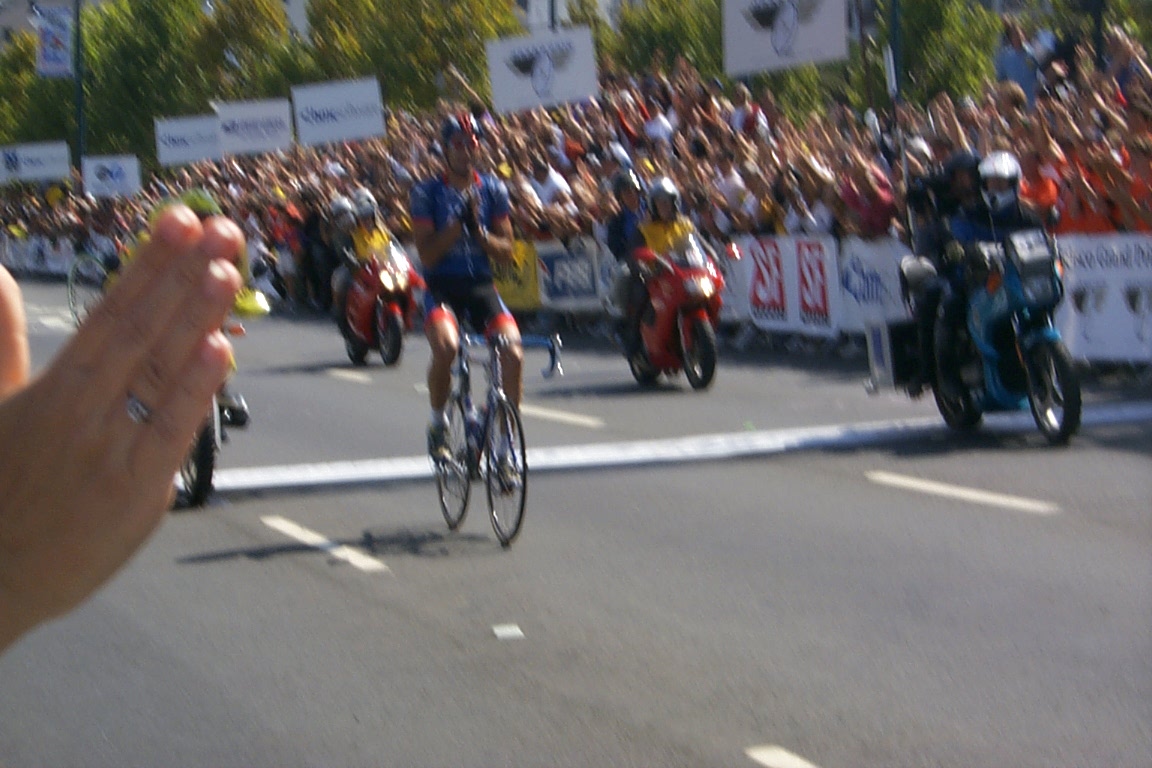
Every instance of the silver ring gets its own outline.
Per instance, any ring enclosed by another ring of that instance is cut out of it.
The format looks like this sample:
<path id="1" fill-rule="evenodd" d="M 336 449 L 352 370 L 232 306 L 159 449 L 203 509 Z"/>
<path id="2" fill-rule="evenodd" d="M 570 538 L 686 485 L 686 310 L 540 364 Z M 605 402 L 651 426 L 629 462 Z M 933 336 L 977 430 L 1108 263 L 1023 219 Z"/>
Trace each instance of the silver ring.
<path id="1" fill-rule="evenodd" d="M 131 392 L 128 392 L 126 402 L 126 409 L 129 419 L 136 424 L 145 424 L 151 421 L 152 414 L 152 410 Z"/>

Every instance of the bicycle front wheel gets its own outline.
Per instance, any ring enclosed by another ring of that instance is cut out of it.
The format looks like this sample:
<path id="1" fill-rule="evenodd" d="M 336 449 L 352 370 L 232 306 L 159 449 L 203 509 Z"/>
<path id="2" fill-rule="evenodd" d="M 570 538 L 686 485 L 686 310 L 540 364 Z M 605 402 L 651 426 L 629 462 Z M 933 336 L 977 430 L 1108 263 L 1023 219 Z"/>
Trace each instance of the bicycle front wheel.
<path id="1" fill-rule="evenodd" d="M 68 302 L 74 324 L 78 327 L 102 298 L 104 286 L 108 274 L 100 259 L 92 255 L 82 254 L 74 260 L 67 277 Z"/>
<path id="2" fill-rule="evenodd" d="M 449 529 L 454 531 L 461 525 L 466 515 L 470 498 L 471 486 L 471 459 L 466 437 L 466 426 L 463 401 L 456 398 L 449 407 L 449 421 L 447 435 L 447 444 L 451 455 L 448 460 L 434 460 L 434 473 L 438 497 L 442 513 Z"/>
<path id="3" fill-rule="evenodd" d="M 496 402 L 494 410 L 489 415 L 485 444 L 486 448 L 486 484 L 491 521 L 497 537 L 503 547 L 508 547 L 520 532 L 525 509 L 528 469 L 523 428 L 520 413 L 514 404 L 505 397 L 501 397 Z"/>

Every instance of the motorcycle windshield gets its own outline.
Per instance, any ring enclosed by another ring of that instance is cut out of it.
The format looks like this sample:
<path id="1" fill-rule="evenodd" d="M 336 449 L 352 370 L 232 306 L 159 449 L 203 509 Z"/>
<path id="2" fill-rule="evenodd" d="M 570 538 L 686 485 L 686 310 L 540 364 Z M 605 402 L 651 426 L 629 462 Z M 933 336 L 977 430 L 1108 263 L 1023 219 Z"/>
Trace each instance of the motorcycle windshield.
<path id="1" fill-rule="evenodd" d="M 666 257 L 673 263 L 684 268 L 705 268 L 707 261 L 707 255 L 695 234 L 689 233 L 671 248 Z"/>

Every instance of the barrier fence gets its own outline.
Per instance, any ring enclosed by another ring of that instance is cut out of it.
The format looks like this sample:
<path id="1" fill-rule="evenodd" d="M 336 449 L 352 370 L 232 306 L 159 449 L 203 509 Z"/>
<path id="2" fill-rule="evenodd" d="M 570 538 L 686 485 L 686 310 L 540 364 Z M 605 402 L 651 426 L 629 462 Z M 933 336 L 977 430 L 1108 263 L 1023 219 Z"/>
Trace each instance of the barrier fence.
<path id="1" fill-rule="evenodd" d="M 745 258 L 720 264 L 726 279 L 721 321 L 729 325 L 748 326 L 764 332 L 828 339 L 846 335 L 863 335 L 866 326 L 909 317 L 900 290 L 899 265 L 908 248 L 895 239 L 863 240 L 851 237 L 840 241 L 830 237 L 744 236 L 735 241 Z M 1056 312 L 1056 322 L 1073 356 L 1086 361 L 1152 363 L 1152 237 L 1141 235 L 1068 235 L 1058 241 L 1063 261 L 1066 297 Z M 610 290 L 614 260 L 606 246 L 592 237 L 581 237 L 564 244 L 558 241 L 517 241 L 513 248 L 514 264 L 497 269 L 497 286 L 509 307 L 518 312 L 549 311 L 577 315 L 603 315 Z M 64 276 L 73 258 L 70 242 L 35 238 L 20 239 L 0 233 L 0 262 L 17 272 Z"/>

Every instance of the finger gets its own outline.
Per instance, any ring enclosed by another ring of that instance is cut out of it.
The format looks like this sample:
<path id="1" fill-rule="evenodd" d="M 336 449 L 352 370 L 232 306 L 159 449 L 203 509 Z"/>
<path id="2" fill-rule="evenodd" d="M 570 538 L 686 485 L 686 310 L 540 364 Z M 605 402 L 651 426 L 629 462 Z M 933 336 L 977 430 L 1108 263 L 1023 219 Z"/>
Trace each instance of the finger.
<path id="1" fill-rule="evenodd" d="M 115 332 L 105 343 L 100 362 L 93 366 L 91 388 L 94 393 L 124 392 L 136 383 L 131 378 L 143 361 L 169 347 L 171 354 L 181 358 L 187 355 L 196 341 L 195 336 L 187 333 L 183 336 L 184 346 L 178 346 L 169 336 L 171 325 L 195 312 L 198 305 L 207 304 L 195 319 L 205 334 L 226 311 L 239 285 L 235 269 L 228 263 L 244 241 L 238 227 L 224 219 L 213 219 L 205 223 L 198 241 L 181 243 L 174 263 L 153 280 L 147 293 L 139 297 L 136 307 L 121 307 L 113 328 Z"/>
<path id="2" fill-rule="evenodd" d="M 193 438 L 210 413 L 213 396 L 225 380 L 231 369 L 232 347 L 221 331 L 215 331 L 204 337 L 178 373 L 172 385 L 158 401 L 149 424 L 137 426 L 137 437 L 130 454 L 130 465 L 141 483 L 153 483 L 152 492 L 163 494 L 189 448 Z"/>
<path id="3" fill-rule="evenodd" d="M 194 292 L 181 303 L 187 309 L 177 316 L 169 333 L 140 364 L 129 377 L 128 394 L 150 407 L 161 401 L 177 379 L 191 351 L 197 348 L 208 332 L 221 326 L 233 304 L 235 294 L 241 283 L 239 274 L 229 262 L 218 258 L 209 265 L 198 295 Z M 119 413 L 113 413 L 119 423 L 124 424 Z"/>
<path id="4" fill-rule="evenodd" d="M 158 285 L 165 275 L 173 270 L 175 264 L 190 261 L 183 256 L 201 236 L 202 228 L 194 213 L 185 206 L 173 206 L 157 220 L 149 240 L 139 245 L 130 266 L 125 267 L 104 298 L 82 326 L 66 349 L 65 354 L 76 357 L 73 362 L 86 370 L 101 364 L 110 340 L 123 333 L 123 326 L 130 317 L 132 322 L 143 322 L 145 318 L 134 319 L 138 316 L 129 310 L 140 307 L 140 301 L 147 301 L 156 294 Z"/>

